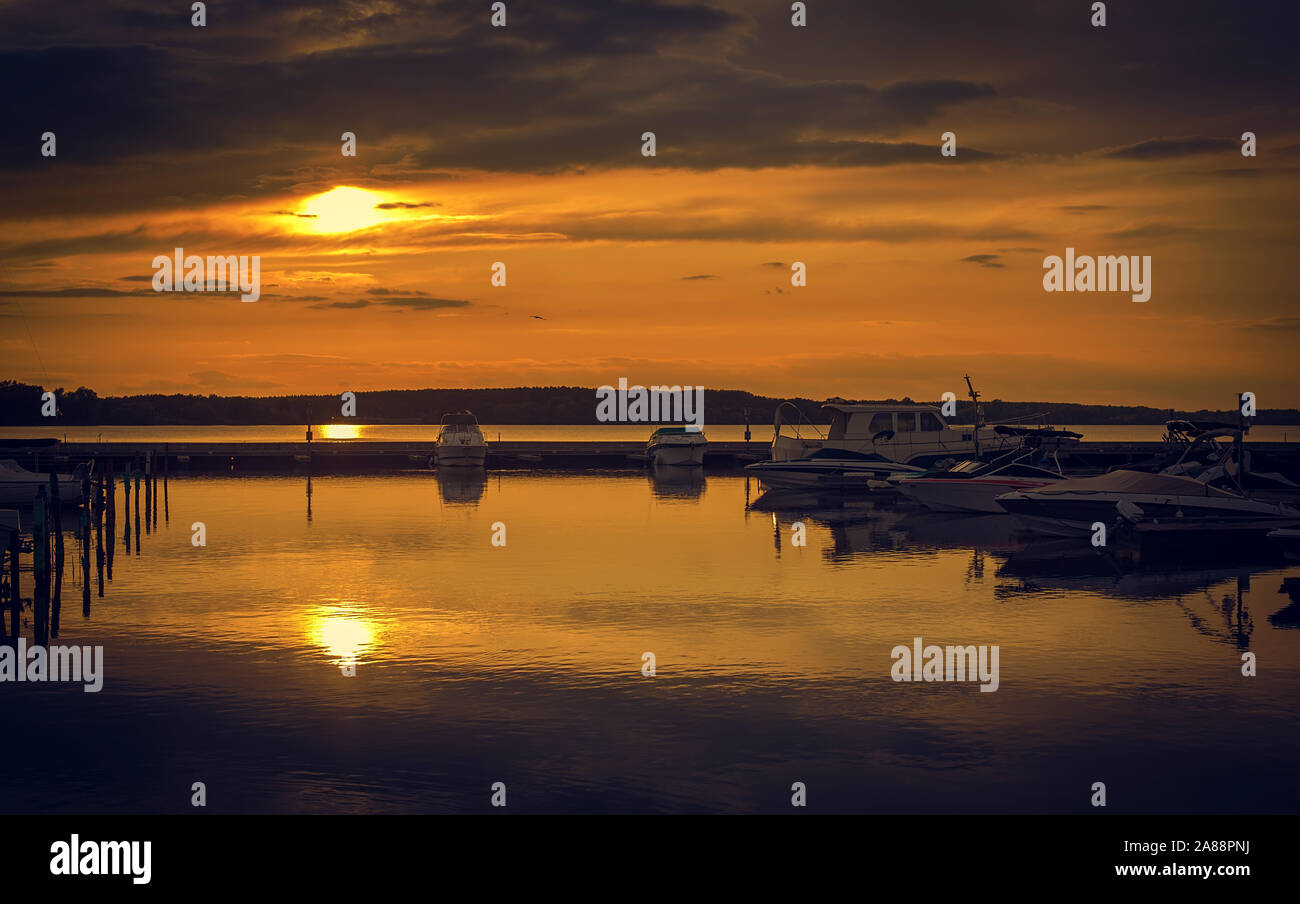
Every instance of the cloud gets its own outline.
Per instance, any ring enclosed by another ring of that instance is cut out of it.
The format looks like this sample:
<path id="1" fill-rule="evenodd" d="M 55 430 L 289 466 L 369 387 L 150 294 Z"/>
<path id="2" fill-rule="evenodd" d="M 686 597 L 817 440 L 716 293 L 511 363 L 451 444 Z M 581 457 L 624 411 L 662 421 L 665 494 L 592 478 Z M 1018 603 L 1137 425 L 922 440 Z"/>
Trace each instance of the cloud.
<path id="1" fill-rule="evenodd" d="M 383 210 L 398 209 L 411 209 L 435 207 L 443 206 L 439 203 L 435 202 L 423 202 L 415 203 L 398 201 L 400 202 L 388 202 L 376 204 L 374 208 Z"/>
<path id="2" fill-rule="evenodd" d="M 425 297 L 403 297 L 399 298 L 387 298 L 378 304 L 413 310 L 429 310 L 467 307 L 473 304 L 467 300 L 448 299 Z"/>
<path id="3" fill-rule="evenodd" d="M 719 279 L 718 276 L 710 274 L 702 274 L 698 275 L 693 275 L 680 278 L 685 281 L 702 280 L 712 280 Z"/>
<path id="4" fill-rule="evenodd" d="M 354 309 L 367 307 L 373 304 L 368 300 L 362 299 L 347 301 L 338 301 L 327 303 L 312 304 L 310 307 L 314 309 L 329 309 L 333 308 L 344 309 Z"/>
<path id="5" fill-rule="evenodd" d="M 1104 156 L 1117 159 L 1148 161 L 1175 158 L 1207 153 L 1240 152 L 1240 142 L 1224 138 L 1196 137 L 1151 139 L 1127 146 L 1111 149 L 1104 152 Z"/>
<path id="6" fill-rule="evenodd" d="M 1300 316 L 1280 316 L 1243 324 L 1236 328 L 1242 330 L 1287 333 L 1293 333 L 1300 332 Z"/>
<path id="7" fill-rule="evenodd" d="M 1064 205 L 1059 208 L 1063 212 L 1075 215 L 1080 215 L 1092 212 L 1111 210 L 1115 208 L 1105 205 L 1088 204 L 1090 205 Z"/>
<path id="8" fill-rule="evenodd" d="M 1003 264 L 999 262 L 999 255 L 990 253 L 982 253 L 968 256 L 962 259 L 963 262 L 971 262 L 983 267 L 992 268 L 1004 268 Z"/>

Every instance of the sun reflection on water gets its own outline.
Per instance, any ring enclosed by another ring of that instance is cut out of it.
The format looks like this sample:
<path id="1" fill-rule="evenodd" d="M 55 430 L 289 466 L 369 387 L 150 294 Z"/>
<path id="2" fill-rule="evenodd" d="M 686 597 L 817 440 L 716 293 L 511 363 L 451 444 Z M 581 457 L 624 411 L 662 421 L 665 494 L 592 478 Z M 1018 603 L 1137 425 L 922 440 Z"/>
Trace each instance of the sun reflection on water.
<path id="1" fill-rule="evenodd" d="M 309 615 L 309 635 L 312 643 L 322 648 L 332 663 L 344 669 L 353 667 L 376 648 L 379 626 L 376 621 L 368 617 L 354 604 L 322 607 Z"/>

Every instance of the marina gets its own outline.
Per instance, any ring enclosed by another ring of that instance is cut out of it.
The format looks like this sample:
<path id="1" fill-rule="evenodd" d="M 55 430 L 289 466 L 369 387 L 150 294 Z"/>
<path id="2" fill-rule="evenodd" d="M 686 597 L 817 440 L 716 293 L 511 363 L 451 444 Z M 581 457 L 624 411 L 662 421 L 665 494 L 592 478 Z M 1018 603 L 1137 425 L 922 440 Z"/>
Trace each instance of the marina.
<path id="1" fill-rule="evenodd" d="M 0 454 L 26 468 L 55 466 L 65 468 L 89 460 L 129 461 L 153 454 L 174 468 L 199 473 L 230 470 L 271 471 L 296 468 L 309 461 L 319 469 L 359 472 L 371 468 L 390 470 L 427 467 L 434 456 L 436 441 L 391 441 L 315 439 L 311 442 L 154 442 L 146 441 L 76 442 L 17 446 L 11 439 Z M 646 439 L 634 440 L 488 440 L 486 463 L 488 469 L 543 467 L 569 468 L 634 466 L 645 459 Z M 1148 459 L 1164 447 L 1160 441 L 1091 442 L 1084 440 L 1059 454 L 1062 463 L 1079 472 L 1096 471 Z M 757 439 L 750 442 L 717 440 L 710 437 L 703 454 L 705 468 L 737 467 L 768 459 L 770 443 Z M 1250 448 L 1258 454 L 1300 462 L 1300 442 L 1250 442 Z"/>

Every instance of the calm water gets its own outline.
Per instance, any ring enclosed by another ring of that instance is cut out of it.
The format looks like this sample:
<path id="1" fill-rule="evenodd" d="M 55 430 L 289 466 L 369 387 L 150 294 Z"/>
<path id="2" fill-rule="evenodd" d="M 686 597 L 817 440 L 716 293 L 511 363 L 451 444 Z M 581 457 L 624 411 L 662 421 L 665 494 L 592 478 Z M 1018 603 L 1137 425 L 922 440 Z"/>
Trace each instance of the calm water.
<path id="1" fill-rule="evenodd" d="M 1293 812 L 1300 807 L 1300 629 L 1280 583 L 1300 566 L 1116 576 L 1023 536 L 1002 516 L 937 516 L 901 506 L 765 496 L 742 476 L 508 473 L 448 478 L 425 473 L 315 479 L 309 501 L 305 478 L 182 478 L 169 482 L 169 520 L 127 552 L 117 536 L 113 579 L 83 617 L 75 543 L 69 547 L 59 641 L 105 646 L 105 689 L 90 695 L 75 685 L 0 685 L 8 741 L 0 754 L 0 812 L 188 811 L 191 783 L 206 782 L 210 812 L 487 812 L 492 782 L 506 782 L 510 811 L 788 811 L 792 782 L 806 782 L 810 810 L 877 812 L 1087 812 L 1091 782 L 1105 781 L 1112 812 Z M 894 683 L 890 650 L 919 636 L 928 642 L 1000 645 L 1000 689 L 981 694 L 975 684 Z M 1240 677 L 1243 650 L 1258 654 L 1259 677 Z M 207 547 L 191 545 L 193 522 L 206 524 Z M 640 674 L 645 651 L 657 657 L 656 677 Z M 807 546 L 792 545 L 794 521 L 807 526 Z M 492 546 L 493 523 L 505 523 L 506 547 Z"/>
<path id="2" fill-rule="evenodd" d="M 142 442 L 167 443 L 224 442 L 298 442 L 304 439 L 305 425 L 229 426 L 108 426 L 0 427 L 0 438 L 53 437 L 73 442 Z M 642 424 L 591 424 L 587 425 L 484 425 L 482 429 L 488 441 L 645 441 L 653 427 Z M 316 439 L 434 442 L 440 429 L 435 425 L 372 425 L 328 424 L 313 427 Z M 1163 425 L 1077 425 L 1061 427 L 1083 434 L 1085 442 L 1113 442 L 1160 441 L 1165 429 Z M 1289 442 L 1292 436 L 1300 443 L 1300 426 L 1258 426 L 1249 432 L 1251 442 Z M 743 441 L 745 425 L 705 425 L 706 436 L 713 441 Z M 764 445 L 772 440 L 771 424 L 752 424 L 752 440 Z M 805 427 L 805 435 L 816 436 Z"/>

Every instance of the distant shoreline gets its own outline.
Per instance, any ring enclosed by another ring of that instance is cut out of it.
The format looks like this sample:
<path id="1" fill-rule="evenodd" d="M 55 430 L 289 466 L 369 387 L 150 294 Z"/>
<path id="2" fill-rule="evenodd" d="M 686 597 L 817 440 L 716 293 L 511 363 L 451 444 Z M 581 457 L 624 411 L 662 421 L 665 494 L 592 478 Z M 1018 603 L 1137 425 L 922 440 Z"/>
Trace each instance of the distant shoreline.
<path id="1" fill-rule="evenodd" d="M 0 427 L 106 426 L 266 426 L 341 423 L 374 426 L 436 426 L 445 412 L 468 409 L 484 424 L 578 426 L 595 424 L 595 387 L 526 387 L 491 389 L 439 389 L 363 391 L 355 392 L 355 417 L 342 417 L 342 393 L 282 396 L 240 396 L 147 394 L 99 397 L 92 389 L 56 390 L 58 417 L 42 417 L 42 387 L 0 380 Z M 1038 417 L 1051 425 L 1114 425 L 1153 426 L 1174 418 L 1237 422 L 1237 410 L 1227 408 L 1190 410 L 1134 405 L 1104 405 L 983 399 L 985 423 L 1010 422 Z M 822 400 L 762 396 L 739 390 L 705 390 L 705 423 L 770 426 L 777 407 L 786 400 L 794 404 L 809 422 L 824 425 L 828 420 L 821 411 Z M 1254 425 L 1300 426 L 1300 409 L 1260 407 Z M 972 424 L 975 420 L 972 402 L 958 399 L 950 424 Z M 940 405 L 936 400 L 920 400 L 918 404 Z M 908 398 L 878 402 L 912 402 Z M 1234 394 L 1224 393 L 1230 403 Z"/>

